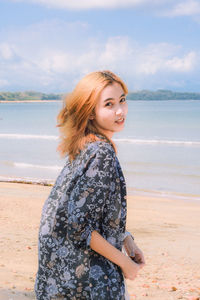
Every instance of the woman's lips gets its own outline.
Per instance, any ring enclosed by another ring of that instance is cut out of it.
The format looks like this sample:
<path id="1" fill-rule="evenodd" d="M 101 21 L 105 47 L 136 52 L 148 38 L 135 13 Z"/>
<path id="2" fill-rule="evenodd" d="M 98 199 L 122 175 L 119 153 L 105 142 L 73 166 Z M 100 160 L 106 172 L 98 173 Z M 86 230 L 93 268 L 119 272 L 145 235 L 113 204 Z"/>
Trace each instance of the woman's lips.
<path id="1" fill-rule="evenodd" d="M 118 124 L 123 124 L 125 120 L 124 118 L 121 118 L 116 121 L 114 121 Z"/>

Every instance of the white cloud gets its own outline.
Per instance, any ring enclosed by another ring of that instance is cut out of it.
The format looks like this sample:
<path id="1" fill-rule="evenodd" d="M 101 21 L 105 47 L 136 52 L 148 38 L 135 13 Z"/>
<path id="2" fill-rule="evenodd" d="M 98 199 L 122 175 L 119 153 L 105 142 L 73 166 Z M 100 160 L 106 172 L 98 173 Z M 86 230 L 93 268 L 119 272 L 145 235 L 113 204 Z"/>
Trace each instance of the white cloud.
<path id="1" fill-rule="evenodd" d="M 17 2 L 23 2 L 36 3 L 49 7 L 61 9 L 77 10 L 98 9 L 113 9 L 117 8 L 136 7 L 137 7 L 145 5 L 155 6 L 153 5 L 160 5 L 167 2 L 172 1 L 170 0 L 150 0 L 152 1 L 146 0 L 108 0 L 76 0 L 12 0 L 10 1 Z"/>
<path id="2" fill-rule="evenodd" d="M 187 0 L 185 1 L 181 1 L 177 3 L 172 7 L 171 8 L 167 8 L 162 14 L 164 16 L 172 17 L 181 16 L 192 16 L 199 15 L 200 13 L 200 2 L 196 0 Z"/>
<path id="3" fill-rule="evenodd" d="M 67 71 L 68 73 L 72 72 L 76 64 L 78 63 L 79 57 L 70 52 L 68 53 L 64 51 L 53 49 L 55 50 L 46 51 L 45 57 L 44 55 L 42 55 L 34 61 L 38 68 L 39 69 L 45 73 L 50 74 L 48 75 L 59 74 L 65 74 Z"/>
<path id="4" fill-rule="evenodd" d="M 2 88 L 8 85 L 9 84 L 7 80 L 3 79 L 0 79 L 0 88 Z"/>
<path id="5" fill-rule="evenodd" d="M 197 61 L 197 54 L 193 51 L 190 52 L 184 56 L 182 57 L 184 58 L 176 57 L 176 56 L 166 61 L 165 65 L 169 70 L 181 72 L 186 72 L 191 71 L 194 69 L 196 61 Z"/>
<path id="6" fill-rule="evenodd" d="M 105 9 L 105 10 L 112 9 L 142 9 L 145 13 L 165 17 L 174 17 L 183 16 L 200 17 L 200 0 L 138 0 L 91 0 L 8 0 L 8 1 L 17 3 L 18 2 L 42 5 L 48 8 L 54 9 L 69 10 L 82 10 Z M 199 17 L 196 21 L 199 22 Z"/>
<path id="7" fill-rule="evenodd" d="M 4 42 L 0 44 L 0 57 L 1 57 L 6 60 L 7 60 L 11 59 L 14 55 L 13 49 L 12 49 L 13 47 L 7 43 L 5 42 Z"/>
<path id="8" fill-rule="evenodd" d="M 14 32 L 6 32 L 1 36 L 0 45 L 0 64 L 4 67 L 0 69 L 1 85 L 7 85 L 8 88 L 45 90 L 51 92 L 57 91 L 62 92 L 70 90 L 81 76 L 91 71 L 102 69 L 110 69 L 119 74 L 132 86 L 136 88 L 152 87 L 153 88 L 157 87 L 162 80 L 162 85 L 171 77 L 177 82 L 182 79 L 182 74 L 187 75 L 199 69 L 199 54 L 193 50 L 185 52 L 180 45 L 175 45 L 167 43 L 160 43 L 148 44 L 144 46 L 126 36 L 115 36 L 107 39 L 103 38 L 90 36 L 88 25 L 77 22 L 73 24 L 55 20 L 50 22 L 42 22 Z"/>
<path id="9" fill-rule="evenodd" d="M 175 47 L 171 45 L 164 43 L 156 44 L 150 45 L 144 50 L 141 49 L 140 59 L 140 63 L 138 65 L 138 72 L 144 74 L 148 75 L 152 74 L 153 75 L 160 72 L 173 72 L 182 73 L 191 71 L 195 69 L 195 64 L 197 61 L 198 57 L 195 51 L 192 51 L 184 55 L 177 56 L 176 52 L 177 53 L 180 47 Z"/>

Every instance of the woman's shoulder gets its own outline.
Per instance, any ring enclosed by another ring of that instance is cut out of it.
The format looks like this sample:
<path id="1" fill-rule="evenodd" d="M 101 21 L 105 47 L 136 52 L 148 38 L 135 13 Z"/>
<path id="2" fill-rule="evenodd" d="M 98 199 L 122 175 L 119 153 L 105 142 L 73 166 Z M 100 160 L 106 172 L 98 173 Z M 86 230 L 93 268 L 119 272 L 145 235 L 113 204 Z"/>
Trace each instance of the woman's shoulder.
<path id="1" fill-rule="evenodd" d="M 98 140 L 86 143 L 84 147 L 76 157 L 74 161 L 73 160 L 73 164 L 77 165 L 78 164 L 80 168 L 82 164 L 83 165 L 89 165 L 87 164 L 93 161 L 106 160 L 108 159 L 111 160 L 115 160 L 116 156 L 115 151 L 112 145 L 109 141 L 101 139 L 98 139 Z"/>
<path id="2" fill-rule="evenodd" d="M 103 140 L 98 140 L 93 142 L 86 144 L 85 147 L 85 151 L 86 153 L 91 155 L 92 156 L 97 156 L 102 155 L 100 156 L 105 156 L 109 155 L 114 157 L 116 155 L 115 152 L 115 151 L 112 145 L 109 141 Z"/>

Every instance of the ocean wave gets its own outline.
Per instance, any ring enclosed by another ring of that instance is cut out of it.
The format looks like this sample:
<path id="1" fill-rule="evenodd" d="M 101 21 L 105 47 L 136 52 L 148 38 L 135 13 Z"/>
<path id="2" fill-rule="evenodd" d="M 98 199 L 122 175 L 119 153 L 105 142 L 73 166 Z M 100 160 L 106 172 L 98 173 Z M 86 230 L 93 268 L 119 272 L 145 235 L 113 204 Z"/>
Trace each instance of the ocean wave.
<path id="1" fill-rule="evenodd" d="M 188 173 L 189 171 L 189 165 L 186 171 L 186 166 L 177 165 L 173 164 L 162 164 L 160 163 L 158 164 L 146 162 L 128 162 L 126 166 L 126 164 L 124 164 L 125 169 L 124 172 L 128 174 L 130 174 L 129 173 L 133 175 L 138 176 L 144 175 L 145 176 L 150 174 L 152 176 L 158 176 L 163 173 L 163 169 L 165 173 L 165 175 L 176 176 L 180 177 L 181 176 L 197 178 L 200 178 L 200 172 L 199 174 L 200 169 L 197 165 L 194 170 L 198 172 L 197 174 L 192 173 Z M 20 162 L 15 162 L 8 160 L 3 160 L 5 161 L 0 161 L 0 163 L 9 167 L 26 168 L 46 169 L 50 170 L 59 171 L 63 168 L 63 166 L 55 165 L 45 165 L 35 164 Z M 177 173 L 174 173 L 174 170 L 181 171 Z M 139 172 L 135 167 L 140 167 Z M 128 166 L 131 166 L 131 169 L 128 168 Z M 183 171 L 188 172 L 186 173 L 182 173 Z M 192 172 L 193 171 L 194 173 L 193 167 L 191 171 Z M 146 168 L 144 169 L 146 170 L 141 169 L 142 168 Z M 167 172 L 168 168 L 170 170 Z M 158 170 L 156 169 L 159 168 Z"/>
<path id="2" fill-rule="evenodd" d="M 153 169 L 148 170 L 146 171 L 142 171 L 124 170 L 124 173 L 128 176 L 135 176 L 135 178 L 144 177 L 150 176 L 151 178 L 156 177 L 164 176 L 166 178 L 171 178 L 173 177 L 179 179 L 182 177 L 184 181 L 184 178 L 198 180 L 199 182 L 200 178 L 200 173 L 195 174 L 193 173 L 182 173 L 174 172 L 174 169 L 170 168 L 169 172 L 168 170 L 167 172 L 166 168 L 161 169 L 158 171 L 153 168 Z M 195 168 L 194 172 L 199 170 L 197 170 Z M 187 172 L 186 169 L 185 172 Z"/>
<path id="3" fill-rule="evenodd" d="M 163 144 L 180 145 L 192 146 L 195 145 L 200 146 L 200 141 L 186 141 L 168 140 L 164 140 L 148 139 L 150 140 L 142 139 L 124 138 L 118 139 L 112 139 L 116 142 L 121 143 L 141 144 Z"/>
<path id="4" fill-rule="evenodd" d="M 22 168 L 34 168 L 41 169 L 56 170 L 56 171 L 59 170 L 59 172 L 62 168 L 61 166 L 55 165 L 42 165 L 26 163 L 20 162 L 6 161 L 2 161 L 3 164 L 8 166 Z"/>
<path id="5" fill-rule="evenodd" d="M 127 138 L 115 138 L 117 139 L 113 139 L 116 143 L 120 143 L 139 144 L 148 144 L 152 145 L 157 144 L 179 145 L 192 146 L 200 146 L 200 141 L 193 141 L 175 140 L 155 139 L 147 139 Z M 27 134 L 5 134 L 1 133 L 0 136 L 1 139 L 5 139 L 3 138 L 10 139 L 35 139 L 54 140 L 58 140 L 59 138 L 58 136 L 48 135 Z"/>
<path id="6" fill-rule="evenodd" d="M 57 140 L 58 138 L 57 136 L 47 135 L 40 135 L 24 134 L 0 134 L 0 138 L 15 139 L 38 139 L 53 140 Z"/>

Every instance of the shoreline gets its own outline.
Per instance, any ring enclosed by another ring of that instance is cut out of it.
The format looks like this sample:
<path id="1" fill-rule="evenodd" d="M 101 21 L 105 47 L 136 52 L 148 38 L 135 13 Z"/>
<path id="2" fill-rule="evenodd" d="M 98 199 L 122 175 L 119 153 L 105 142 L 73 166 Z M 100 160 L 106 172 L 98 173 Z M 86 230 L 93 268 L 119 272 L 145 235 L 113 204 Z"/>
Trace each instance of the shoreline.
<path id="1" fill-rule="evenodd" d="M 34 185 L 49 186 L 53 186 L 54 182 L 53 180 L 47 179 L 28 178 L 18 177 L 13 178 L 9 177 L 4 177 L 0 176 L 0 184 L 1 182 L 10 183 L 27 184 Z"/>
<path id="2" fill-rule="evenodd" d="M 164 300 L 175 299 L 197 300 L 200 295 L 200 277 L 199 273 L 200 263 L 199 258 L 200 238 L 200 221 L 199 217 L 200 211 L 200 203 L 187 202 L 180 200 L 174 201 L 171 197 L 136 196 L 128 196 L 127 203 L 127 230 L 133 234 L 136 242 L 145 255 L 146 265 L 139 273 L 137 277 L 134 281 L 127 281 L 128 289 L 131 300 L 156 300 L 160 299 Z M 0 273 L 1 280 L 0 287 L 0 298 L 6 300 L 22 300 L 35 299 L 33 290 L 37 265 L 37 260 L 38 234 L 41 212 L 44 202 L 50 193 L 51 187 L 39 185 L 22 184 L 16 183 L 0 182 L 0 195 L 1 217 L 0 221 L 2 238 L 0 245 L 1 256 Z"/>
<path id="3" fill-rule="evenodd" d="M 144 189 L 134 188 L 127 188 L 127 194 L 130 196 L 141 196 L 159 198 L 170 198 L 176 200 L 180 200 L 188 202 L 195 202 L 200 203 L 200 195 L 192 194 L 181 193 L 169 191 L 148 190 Z M 26 184 L 33 185 L 48 186 L 53 187 L 54 184 L 56 179 L 55 180 L 47 179 L 30 178 L 18 177 L 8 177 L 0 176 L 0 183 L 9 183 Z"/>

